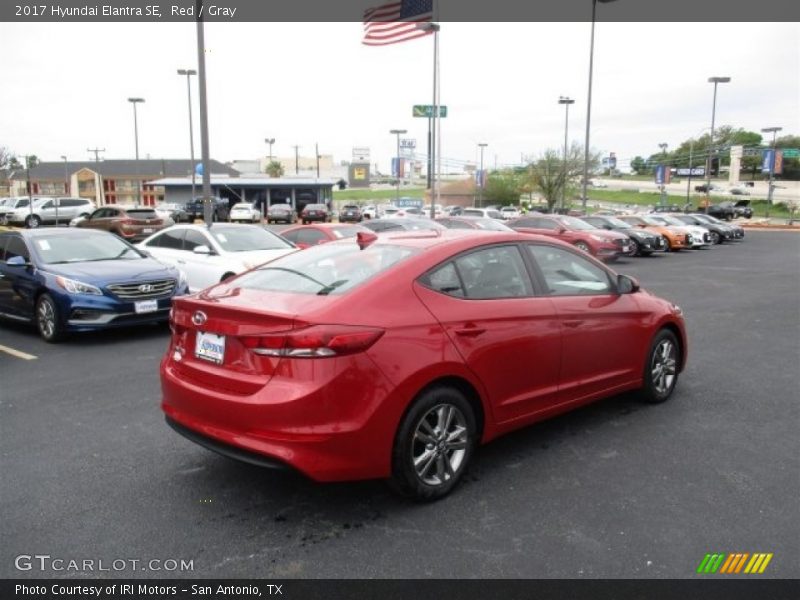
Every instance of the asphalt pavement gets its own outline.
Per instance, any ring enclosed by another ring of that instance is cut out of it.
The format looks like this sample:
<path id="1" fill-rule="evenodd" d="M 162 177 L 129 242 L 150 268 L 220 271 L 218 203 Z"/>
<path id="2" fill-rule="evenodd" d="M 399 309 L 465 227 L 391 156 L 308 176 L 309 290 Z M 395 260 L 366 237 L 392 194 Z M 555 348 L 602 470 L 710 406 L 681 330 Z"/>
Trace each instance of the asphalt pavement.
<path id="1" fill-rule="evenodd" d="M 797 381 L 800 362 L 800 234 L 749 232 L 742 243 L 620 262 L 615 269 L 638 278 L 644 287 L 683 306 L 690 338 L 690 359 L 672 400 L 659 406 L 642 405 L 629 395 L 616 397 L 501 438 L 481 449 L 464 483 L 450 497 L 433 504 L 416 504 L 395 497 L 382 482 L 315 484 L 295 474 L 266 470 L 222 458 L 178 436 L 164 423 L 159 407 L 158 363 L 168 340 L 167 325 L 77 336 L 60 345 L 47 345 L 25 326 L 0 324 L 0 345 L 18 352 L 15 356 L 0 349 L 0 507 L 0 577 L 232 577 L 673 578 L 695 577 L 698 564 L 708 552 L 767 552 L 775 554 L 763 577 L 800 578 L 800 413 Z M 192 560 L 194 570 L 169 572 L 128 568 L 102 572 L 16 570 L 15 557 L 39 554 L 67 560 Z"/>

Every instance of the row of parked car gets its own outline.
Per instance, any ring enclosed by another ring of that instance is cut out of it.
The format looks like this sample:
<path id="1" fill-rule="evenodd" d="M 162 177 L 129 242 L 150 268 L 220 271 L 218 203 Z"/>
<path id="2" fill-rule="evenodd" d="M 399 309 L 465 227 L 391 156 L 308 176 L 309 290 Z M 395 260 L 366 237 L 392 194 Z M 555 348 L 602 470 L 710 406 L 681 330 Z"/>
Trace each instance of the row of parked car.
<path id="1" fill-rule="evenodd" d="M 277 233 L 261 225 L 257 217 L 243 218 L 257 223 L 246 225 L 223 222 L 208 226 L 181 222 L 181 214 L 164 212 L 171 208 L 105 206 L 85 216 L 73 217 L 72 228 L 33 227 L 27 231 L 11 231 L 0 234 L 0 315 L 15 320 L 33 320 L 46 340 L 55 342 L 69 332 L 166 319 L 170 294 L 197 292 L 295 250 L 366 234 L 407 231 L 443 231 L 447 229 L 517 232 L 557 239 L 602 261 L 610 263 L 624 256 L 646 256 L 655 252 L 672 252 L 701 248 L 742 239 L 745 231 L 738 225 L 722 221 L 706 214 L 663 213 L 615 215 L 598 213 L 581 218 L 565 215 L 529 214 L 505 221 L 492 209 L 440 210 L 444 216 L 434 219 L 401 209 L 382 216 L 348 224 L 342 210 L 339 223 L 330 223 L 330 214 L 309 204 L 301 225 L 289 216 L 286 221 L 293 225 Z M 122 296 L 112 286 L 124 286 Z"/>

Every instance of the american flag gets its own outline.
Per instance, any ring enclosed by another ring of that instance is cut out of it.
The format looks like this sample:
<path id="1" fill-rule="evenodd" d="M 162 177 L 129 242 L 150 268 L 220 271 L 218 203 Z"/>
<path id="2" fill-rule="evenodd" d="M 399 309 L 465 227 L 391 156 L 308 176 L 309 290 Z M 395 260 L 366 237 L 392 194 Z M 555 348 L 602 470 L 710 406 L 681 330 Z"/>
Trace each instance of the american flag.
<path id="1" fill-rule="evenodd" d="M 366 45 L 376 46 L 393 44 L 417 38 L 430 34 L 432 30 L 422 30 L 417 27 L 418 23 L 431 22 L 433 14 L 433 0 L 401 0 L 368 9 L 364 12 L 364 36 L 362 43 Z"/>

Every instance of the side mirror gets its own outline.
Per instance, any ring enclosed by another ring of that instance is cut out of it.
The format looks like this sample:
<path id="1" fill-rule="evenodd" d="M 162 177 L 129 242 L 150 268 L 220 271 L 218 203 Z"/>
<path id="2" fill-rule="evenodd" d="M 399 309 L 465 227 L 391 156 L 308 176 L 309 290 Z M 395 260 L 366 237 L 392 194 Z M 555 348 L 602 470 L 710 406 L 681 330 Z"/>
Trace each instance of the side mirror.
<path id="1" fill-rule="evenodd" d="M 629 294 L 638 292 L 640 289 L 640 285 L 637 279 L 624 275 L 619 274 L 617 278 L 617 290 L 619 294 Z"/>
<path id="2" fill-rule="evenodd" d="M 556 233 L 560 235 L 564 234 L 567 230 L 565 228 L 561 227 L 559 227 L 558 229 L 557 227 Z"/>
<path id="3" fill-rule="evenodd" d="M 203 255 L 211 255 L 212 253 L 211 249 L 206 245 L 199 245 L 195 247 L 194 246 L 193 253 Z"/>
<path id="4" fill-rule="evenodd" d="M 6 261 L 6 265 L 12 267 L 24 267 L 29 265 L 30 263 L 25 260 L 22 256 L 16 256 L 11 258 Z"/>

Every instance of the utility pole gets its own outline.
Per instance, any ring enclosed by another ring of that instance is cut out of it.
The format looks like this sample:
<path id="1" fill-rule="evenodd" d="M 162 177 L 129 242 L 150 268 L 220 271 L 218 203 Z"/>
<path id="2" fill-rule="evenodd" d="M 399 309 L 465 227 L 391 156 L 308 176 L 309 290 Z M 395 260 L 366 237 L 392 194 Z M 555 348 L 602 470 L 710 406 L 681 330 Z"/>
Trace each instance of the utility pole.
<path id="1" fill-rule="evenodd" d="M 318 143 L 315 143 L 316 165 L 317 178 L 321 177 L 320 176 L 320 157 L 318 147 Z"/>
<path id="2" fill-rule="evenodd" d="M 295 151 L 295 171 L 297 175 L 299 172 L 299 155 L 298 151 L 300 146 L 298 145 L 294 145 L 293 147 Z"/>
<path id="3" fill-rule="evenodd" d="M 782 127 L 761 128 L 762 133 L 773 133 L 773 137 L 771 145 L 772 151 L 772 159 L 769 166 L 769 182 L 767 203 L 766 210 L 766 216 L 768 219 L 773 196 L 774 187 L 775 187 L 773 182 L 776 160 L 776 155 L 777 151 L 776 146 L 776 136 L 777 132 L 781 131 Z"/>
<path id="4" fill-rule="evenodd" d="M 96 148 L 90 148 L 86 150 L 88 151 L 86 152 L 93 153 L 94 153 L 95 157 L 95 162 L 99 164 L 99 152 L 103 152 L 107 151 L 103 148 L 104 149 Z"/>

